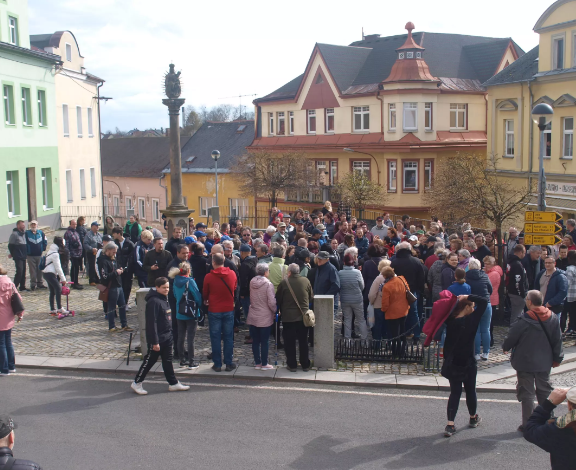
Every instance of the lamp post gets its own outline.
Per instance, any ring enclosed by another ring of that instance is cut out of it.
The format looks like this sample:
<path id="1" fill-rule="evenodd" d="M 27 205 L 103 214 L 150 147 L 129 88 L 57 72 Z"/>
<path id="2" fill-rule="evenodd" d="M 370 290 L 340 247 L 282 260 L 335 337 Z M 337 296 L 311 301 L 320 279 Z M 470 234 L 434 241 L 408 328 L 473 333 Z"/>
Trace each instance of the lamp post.
<path id="1" fill-rule="evenodd" d="M 535 124 L 537 124 L 540 131 L 540 141 L 539 164 L 538 191 L 538 211 L 546 211 L 546 201 L 545 197 L 546 191 L 546 178 L 544 168 L 544 158 L 546 147 L 545 136 L 544 132 L 547 125 L 551 122 L 552 116 L 554 112 L 551 106 L 545 103 L 541 103 L 532 108 L 532 118 Z"/>
<path id="2" fill-rule="evenodd" d="M 352 149 L 353 148 L 344 148 L 343 151 L 347 152 L 364 154 L 365 155 L 371 156 L 374 160 L 376 164 L 377 172 L 377 180 L 379 186 L 380 184 L 380 171 L 379 166 L 377 160 L 372 154 Z"/>
<path id="3" fill-rule="evenodd" d="M 215 189 L 216 197 L 216 206 L 219 207 L 218 198 L 218 168 L 217 164 L 218 160 L 220 157 L 220 152 L 217 150 L 213 150 L 210 156 L 214 159 L 215 163 L 215 183 L 216 191 Z"/>

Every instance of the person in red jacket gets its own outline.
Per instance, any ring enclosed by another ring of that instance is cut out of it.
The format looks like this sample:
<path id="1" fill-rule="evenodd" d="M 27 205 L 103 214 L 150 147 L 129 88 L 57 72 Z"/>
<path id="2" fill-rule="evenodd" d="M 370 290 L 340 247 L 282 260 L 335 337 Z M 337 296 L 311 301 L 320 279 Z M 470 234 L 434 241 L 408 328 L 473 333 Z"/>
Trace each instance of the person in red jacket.
<path id="1" fill-rule="evenodd" d="M 224 364 L 226 364 L 226 371 L 231 371 L 236 368 L 236 364 L 232 362 L 233 354 L 234 303 L 234 295 L 237 285 L 237 277 L 233 270 L 224 266 L 224 255 L 216 252 L 212 257 L 213 269 L 204 277 L 203 292 L 204 303 L 208 306 L 209 327 L 212 350 L 212 357 L 214 364 L 211 368 L 217 372 L 221 372 L 222 364 L 222 348 L 221 341 L 224 341 Z"/>

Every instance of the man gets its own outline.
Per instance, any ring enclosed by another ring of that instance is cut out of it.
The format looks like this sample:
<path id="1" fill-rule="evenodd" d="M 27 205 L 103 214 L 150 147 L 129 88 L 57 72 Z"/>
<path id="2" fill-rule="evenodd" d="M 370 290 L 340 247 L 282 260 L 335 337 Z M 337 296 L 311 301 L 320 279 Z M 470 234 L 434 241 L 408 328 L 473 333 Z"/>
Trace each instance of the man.
<path id="1" fill-rule="evenodd" d="M 126 304 L 128 309 L 132 308 L 128 304 L 131 291 L 134 272 L 135 246 L 129 237 L 125 239 L 123 231 L 120 227 L 115 227 L 112 231 L 112 235 L 115 243 L 118 247 L 117 253 L 116 255 L 118 266 L 122 268 L 123 270 L 121 277 L 122 287 Z M 154 284 L 148 283 L 149 287 Z"/>
<path id="2" fill-rule="evenodd" d="M 291 264 L 288 268 L 288 277 L 279 284 L 276 294 L 277 304 L 281 313 L 282 322 L 284 326 L 283 331 L 283 336 L 285 348 L 287 368 L 290 372 L 297 372 L 296 349 L 296 341 L 298 341 L 299 355 L 299 360 L 302 367 L 303 371 L 307 372 L 310 368 L 309 352 L 307 339 L 308 333 L 308 328 L 304 325 L 302 312 L 306 312 L 314 295 L 312 289 L 310 282 L 307 278 L 300 276 L 300 267 L 296 264 Z"/>
<path id="3" fill-rule="evenodd" d="M 252 233 L 251 229 L 248 227 L 244 227 L 241 232 L 241 240 L 240 240 L 242 244 L 245 244 L 251 247 L 253 246 Z"/>
<path id="4" fill-rule="evenodd" d="M 64 235 L 64 239 L 70 253 L 71 264 L 70 275 L 73 289 L 83 290 L 83 286 L 79 285 L 78 279 L 83 253 L 83 249 L 79 234 L 76 229 L 77 228 L 77 224 L 76 220 L 70 220 L 70 224 Z"/>
<path id="5" fill-rule="evenodd" d="M 12 418 L 6 415 L 0 415 L 0 470 L 8 469 L 19 470 L 42 470 L 40 465 L 28 460 L 18 459 L 14 459 L 12 450 L 14 449 L 15 435 L 14 430 L 16 426 Z"/>
<path id="6" fill-rule="evenodd" d="M 528 282 L 526 272 L 522 261 L 526 254 L 525 246 L 521 245 L 516 245 L 513 250 L 512 254 L 508 256 L 506 272 L 506 279 L 508 295 L 511 307 L 510 328 L 518 320 L 519 316 L 523 313 Z"/>
<path id="7" fill-rule="evenodd" d="M 264 263 L 269 264 L 273 261 L 272 255 L 268 253 L 269 249 L 267 245 L 263 243 L 258 246 L 258 247 L 256 251 L 256 255 L 258 259 L 258 263 Z"/>
<path id="8" fill-rule="evenodd" d="M 389 226 L 384 225 L 384 221 L 382 217 L 377 217 L 376 221 L 376 225 L 370 230 L 373 236 L 378 236 L 382 241 L 387 235 Z"/>
<path id="9" fill-rule="evenodd" d="M 527 312 L 521 315 L 517 322 L 512 325 L 502 347 L 504 352 L 514 350 L 511 360 L 512 367 L 517 371 L 517 400 L 522 403 L 522 423 L 518 430 L 522 433 L 534 409 L 534 397 L 538 397 L 538 403 L 542 405 L 552 390 L 550 379 L 550 372 L 552 367 L 556 367 L 563 361 L 562 339 L 557 316 L 552 314 L 550 310 L 543 306 L 543 296 L 538 290 L 532 290 L 527 293 L 526 300 Z"/>
<path id="10" fill-rule="evenodd" d="M 174 278 L 168 278 L 170 289 L 168 295 L 168 300 L 171 310 L 174 314 L 172 317 L 172 327 L 174 343 L 174 359 L 184 360 L 186 358 L 180 358 L 178 352 L 177 346 L 178 342 L 178 325 L 176 317 L 177 310 L 176 307 L 176 300 L 173 289 L 174 283 Z M 181 263 L 188 260 L 190 251 L 188 246 L 184 244 L 177 245 L 177 253 L 175 258 L 167 265 L 167 273 L 174 267 L 178 268 Z"/>
<path id="11" fill-rule="evenodd" d="M 538 273 L 540 273 L 544 268 L 544 264 L 541 258 L 542 250 L 540 246 L 536 245 L 532 245 L 528 250 L 527 256 L 522 260 L 526 272 L 528 284 L 528 289 L 535 289 L 539 290 L 539 286 L 535 284 L 535 279 Z"/>
<path id="12" fill-rule="evenodd" d="M 258 247 L 264 243 L 262 239 L 263 238 L 256 238 L 252 240 L 252 255 L 255 256 L 257 255 L 257 251 Z"/>
<path id="13" fill-rule="evenodd" d="M 283 241 L 287 242 L 288 240 L 288 235 L 286 232 L 286 223 L 282 222 L 278 224 L 278 231 L 273 235 L 271 239 L 271 243 L 280 243 Z"/>
<path id="14" fill-rule="evenodd" d="M 575 431 L 576 411 L 576 386 L 568 389 L 554 389 L 545 402 L 536 408 L 525 427 L 524 438 L 550 454 L 551 470 L 572 470 L 576 461 L 576 435 Z M 568 413 L 558 418 L 551 418 L 554 409 L 566 399 L 567 401 Z"/>
<path id="15" fill-rule="evenodd" d="M 30 291 L 25 287 L 26 271 L 27 247 L 25 232 L 25 221 L 19 220 L 16 224 L 16 228 L 14 228 L 12 233 L 9 238 L 9 242 L 8 246 L 9 252 L 9 258 L 13 258 L 16 269 L 16 273 L 14 279 L 15 286 L 19 288 L 19 291 Z"/>
<path id="16" fill-rule="evenodd" d="M 196 237 L 197 241 L 203 244 L 204 244 L 207 238 L 207 234 L 205 232 L 198 230 L 194 232 L 194 236 Z"/>
<path id="17" fill-rule="evenodd" d="M 421 243 L 419 247 L 420 259 L 426 263 L 427 259 L 435 253 L 435 243 L 438 241 L 436 237 L 432 236 L 426 237 L 426 243 Z"/>
<path id="18" fill-rule="evenodd" d="M 340 244 L 344 243 L 345 235 L 350 232 L 349 231 L 349 225 L 347 221 L 342 221 L 339 229 L 337 233 L 335 233 L 334 237 L 338 242 Z"/>
<path id="19" fill-rule="evenodd" d="M 95 286 L 98 281 L 98 276 L 96 272 L 96 256 L 98 249 L 102 248 L 103 244 L 102 236 L 99 232 L 99 224 L 96 220 L 91 223 L 90 231 L 84 237 L 83 249 L 85 250 L 88 262 L 89 282 L 91 286 Z M 122 232 L 121 228 L 119 232 Z"/>
<path id="20" fill-rule="evenodd" d="M 295 232 L 295 227 L 291 225 L 291 216 L 292 215 L 288 214 L 284 216 L 283 221 L 286 225 L 286 232 L 289 238 L 291 233 Z"/>
<path id="21" fill-rule="evenodd" d="M 240 236 L 242 232 L 242 229 L 243 225 L 241 221 L 242 220 L 237 219 L 237 220 L 230 223 L 231 231 L 231 233 L 236 234 Z"/>
<path id="22" fill-rule="evenodd" d="M 225 240 L 225 241 L 221 243 L 223 248 L 224 254 L 224 256 L 234 264 L 236 268 L 236 270 L 238 270 L 240 266 L 240 259 L 237 255 L 233 254 L 234 248 L 234 243 L 230 240 Z"/>
<path id="23" fill-rule="evenodd" d="M 301 218 L 296 221 L 296 225 L 294 231 L 289 234 L 289 242 L 290 244 L 294 244 L 294 242 L 295 238 L 298 233 L 304 233 L 304 222 Z"/>
<path id="24" fill-rule="evenodd" d="M 239 270 L 239 280 L 240 288 L 239 292 L 240 296 L 240 301 L 245 319 L 247 320 L 249 312 L 250 300 L 250 282 L 256 275 L 257 257 L 251 255 L 251 247 L 243 243 L 240 248 L 240 254 L 241 262 Z M 246 339 L 246 344 L 250 344 L 249 335 Z"/>
<path id="25" fill-rule="evenodd" d="M 153 242 L 154 244 L 154 249 L 147 252 L 144 259 L 143 268 L 148 274 L 148 278 L 147 282 L 148 286 L 153 286 L 158 278 L 163 277 L 167 277 L 167 267 L 173 258 L 170 252 L 164 250 L 164 242 L 162 238 L 155 238 Z"/>
<path id="26" fill-rule="evenodd" d="M 477 233 L 474 238 L 474 241 L 477 248 L 471 255 L 480 261 L 483 269 L 484 265 L 484 261 L 483 261 L 486 256 L 492 256 L 491 250 L 485 245 L 486 240 L 484 235 L 481 233 Z"/>
<path id="27" fill-rule="evenodd" d="M 286 249 L 282 246 L 275 246 L 272 252 L 273 257 L 272 261 L 269 265 L 269 279 L 274 286 L 275 293 L 280 283 L 287 275 L 287 267 L 285 263 L 284 257 Z"/>
<path id="28" fill-rule="evenodd" d="M 571 236 L 574 242 L 576 243 L 576 220 L 574 219 L 569 219 L 566 221 L 566 225 L 567 231 L 566 229 L 566 234 Z"/>
<path id="29" fill-rule="evenodd" d="M 165 250 L 169 251 L 174 259 L 177 255 L 177 246 L 183 243 L 182 236 L 182 228 L 176 225 L 173 229 L 173 233 L 172 237 L 166 244 Z"/>
<path id="30" fill-rule="evenodd" d="M 203 294 L 204 302 L 208 307 L 209 325 L 213 364 L 212 369 L 216 372 L 221 372 L 222 362 L 222 352 L 221 341 L 224 341 L 224 362 L 227 372 L 236 369 L 236 364 L 232 362 L 233 356 L 234 303 L 235 299 L 234 293 L 237 287 L 237 278 L 235 273 L 230 269 L 224 266 L 225 259 L 223 253 L 213 253 L 212 258 L 213 269 L 205 276 L 203 286 Z"/>
<path id="31" fill-rule="evenodd" d="M 220 241 L 221 242 L 228 240 L 232 240 L 229 233 L 230 229 L 230 225 L 228 223 L 224 223 L 221 225 L 221 229 L 220 231 L 222 235 Z"/>
<path id="32" fill-rule="evenodd" d="M 162 232 L 158 229 L 154 227 L 150 226 L 146 226 L 146 230 L 150 231 L 152 234 L 154 239 L 155 238 L 162 238 Z"/>
<path id="33" fill-rule="evenodd" d="M 411 218 L 409 215 L 405 214 L 406 215 L 403 215 L 401 219 L 405 230 L 409 231 L 411 223 Z"/>
<path id="34" fill-rule="evenodd" d="M 319 223 L 319 219 L 318 215 L 314 214 L 312 214 L 309 221 L 305 223 L 304 228 L 304 229 L 307 233 L 311 234 L 314 229 Z"/>
<path id="35" fill-rule="evenodd" d="M 322 246 L 327 242 L 322 238 L 322 231 L 317 228 L 316 228 L 312 230 L 311 236 L 311 241 L 314 241 L 318 243 L 320 250 L 322 250 Z"/>
<path id="36" fill-rule="evenodd" d="M 552 256 L 548 256 L 544 261 L 545 270 L 541 271 L 536 277 L 535 282 L 535 288 L 539 290 L 542 294 L 545 307 L 553 311 L 556 315 L 560 316 L 567 295 L 568 287 L 568 283 L 565 272 L 555 267 L 555 261 Z"/>
<path id="37" fill-rule="evenodd" d="M 205 231 L 205 230 L 207 227 L 207 225 L 201 222 L 200 222 L 196 224 L 196 230 L 198 230 Z"/>
<path id="38" fill-rule="evenodd" d="M 169 283 L 167 277 L 159 277 L 154 280 L 156 290 L 150 289 L 146 297 L 145 317 L 146 321 L 146 338 L 148 349 L 140 368 L 131 387 L 138 395 L 145 395 L 149 392 L 144 390 L 142 384 L 147 374 L 161 356 L 164 375 L 169 384 L 169 391 L 182 391 L 189 390 L 191 386 L 185 386 L 178 381 L 175 376 L 172 362 L 173 358 L 172 316 L 177 315 L 170 308 L 167 298 L 169 287 Z"/>
<path id="39" fill-rule="evenodd" d="M 566 270 L 568 266 L 568 257 L 567 259 L 568 251 L 568 247 L 564 244 L 559 246 L 559 256 L 557 260 L 556 261 L 556 267 L 561 270 L 566 271 Z"/>
<path id="40" fill-rule="evenodd" d="M 29 228 L 25 233 L 27 249 L 27 260 L 30 276 L 30 288 L 33 292 L 36 288 L 41 289 L 45 289 L 48 288 L 44 285 L 42 273 L 39 268 L 39 264 L 43 253 L 47 246 L 47 240 L 42 230 L 39 230 L 37 221 L 33 220 L 29 223 Z"/>
<path id="41" fill-rule="evenodd" d="M 340 291 L 340 280 L 337 268 L 330 262 L 330 256 L 328 252 L 324 251 L 320 251 L 316 257 L 316 267 L 308 271 L 308 280 L 310 281 L 316 295 L 331 295 L 335 297 Z M 334 303 L 335 307 L 334 316 L 336 315 L 336 298 Z"/>
<path id="42" fill-rule="evenodd" d="M 512 255 L 515 246 L 519 243 L 518 234 L 518 230 L 514 227 L 510 227 L 508 231 L 509 236 L 506 244 L 503 249 L 504 260 L 506 261 L 508 256 Z M 499 242 L 497 239 L 496 241 L 498 244 Z"/>

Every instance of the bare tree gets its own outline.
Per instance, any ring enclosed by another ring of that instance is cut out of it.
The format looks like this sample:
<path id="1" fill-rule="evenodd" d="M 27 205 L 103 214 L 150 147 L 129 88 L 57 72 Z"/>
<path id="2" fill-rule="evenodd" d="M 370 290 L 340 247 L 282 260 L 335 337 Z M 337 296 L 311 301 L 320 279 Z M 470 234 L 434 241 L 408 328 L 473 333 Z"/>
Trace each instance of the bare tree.
<path id="1" fill-rule="evenodd" d="M 335 185 L 334 191 L 342 201 L 348 201 L 351 206 L 359 211 L 359 218 L 363 218 L 365 208 L 369 205 L 380 205 L 384 204 L 385 194 L 383 187 L 376 183 L 363 173 L 358 171 L 351 171 L 343 176 Z"/>
<path id="2" fill-rule="evenodd" d="M 190 105 L 185 108 L 184 112 L 185 114 L 184 119 L 185 125 L 182 130 L 181 134 L 185 136 L 190 136 L 194 135 L 196 131 L 200 128 L 203 122 L 199 114 L 193 106 Z"/>

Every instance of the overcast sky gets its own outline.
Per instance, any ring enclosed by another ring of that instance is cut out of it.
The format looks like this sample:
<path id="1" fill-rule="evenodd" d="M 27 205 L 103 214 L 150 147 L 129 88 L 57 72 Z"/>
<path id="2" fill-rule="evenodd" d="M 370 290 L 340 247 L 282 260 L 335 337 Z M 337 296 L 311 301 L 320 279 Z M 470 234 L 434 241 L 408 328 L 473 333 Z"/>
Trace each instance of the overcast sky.
<path id="1" fill-rule="evenodd" d="M 464 34 L 497 37 L 512 37 L 526 52 L 538 44 L 538 36 L 531 29 L 552 1 L 518 0 L 461 0 L 457 2 L 369 0 L 354 2 L 339 0 L 294 0 L 283 2 L 252 0 L 242 2 L 227 0 L 210 1 L 183 0 L 29 0 L 30 34 L 69 30 L 75 34 L 88 71 L 106 80 L 101 93 L 114 99 L 102 106 L 102 130 L 166 127 L 168 121 L 167 110 L 161 103 L 163 75 L 171 60 L 182 73 L 183 96 L 190 105 L 240 104 L 238 95 L 266 95 L 303 72 L 316 42 L 343 45 L 360 40 L 363 26 L 365 34 L 395 35 L 405 33 L 404 26 L 409 20 L 414 23 L 417 31 Z M 242 104 L 250 105 L 255 96 L 242 97 Z"/>

